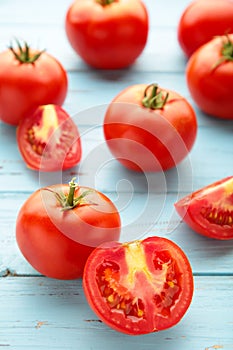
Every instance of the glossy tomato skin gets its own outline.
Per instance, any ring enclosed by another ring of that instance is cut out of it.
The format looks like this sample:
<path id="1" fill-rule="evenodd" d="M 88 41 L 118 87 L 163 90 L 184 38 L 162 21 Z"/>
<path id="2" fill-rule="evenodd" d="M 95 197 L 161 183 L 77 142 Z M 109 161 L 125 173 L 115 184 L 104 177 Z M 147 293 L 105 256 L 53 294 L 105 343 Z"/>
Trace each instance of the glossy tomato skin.
<path id="1" fill-rule="evenodd" d="M 154 110 L 143 106 L 142 102 L 147 84 L 139 84 L 128 87 L 117 95 L 110 104 L 106 112 L 104 120 L 104 133 L 108 146 L 112 153 L 119 162 L 129 169 L 136 171 L 153 172 L 166 170 L 173 167 L 182 161 L 187 155 L 195 142 L 197 130 L 197 122 L 194 110 L 184 97 L 173 91 L 159 87 L 159 90 L 169 94 L 167 102 L 163 108 Z"/>
<path id="2" fill-rule="evenodd" d="M 98 245 L 106 241 L 114 239 L 118 240 L 120 235 L 120 228 L 121 224 L 119 214 L 116 208 L 109 198 L 103 194 L 95 190 L 84 187 L 78 187 L 75 191 L 75 195 L 79 195 L 85 191 L 90 191 L 87 196 L 83 205 L 78 206 L 73 209 L 63 211 L 55 196 L 54 191 L 68 194 L 68 185 L 55 185 L 35 191 L 25 202 L 22 206 L 18 214 L 16 224 L 16 237 L 17 243 L 23 255 L 30 264 L 40 273 L 48 277 L 60 279 L 73 279 L 82 277 L 84 266 L 87 258 L 93 249 Z"/>
<path id="3" fill-rule="evenodd" d="M 83 280 L 84 291 L 89 305 L 101 320 L 117 331 L 131 335 L 136 335 L 145 334 L 162 330 L 172 327 L 179 322 L 186 312 L 190 305 L 193 293 L 193 279 L 191 267 L 187 257 L 181 249 L 173 242 L 167 239 L 159 237 L 150 237 L 143 240 L 124 243 L 123 244 L 114 242 L 104 244 L 93 251 L 87 260 L 84 271 Z"/>
<path id="4" fill-rule="evenodd" d="M 218 181 L 188 195 L 175 203 L 175 207 L 178 213 L 186 224 L 192 228 L 195 232 L 208 237 L 221 240 L 233 239 L 233 177 L 231 176 Z"/>
<path id="5" fill-rule="evenodd" d="M 6 123 L 17 126 L 20 120 L 33 112 L 39 105 L 48 104 L 55 104 L 62 105 L 67 94 L 68 82 L 66 71 L 57 59 L 45 52 L 44 51 L 34 63 L 22 63 L 16 59 L 11 50 L 7 50 L 0 53 L 0 119 Z M 35 55 L 39 51 L 31 50 L 30 49 L 31 55 Z"/>
<path id="6" fill-rule="evenodd" d="M 126 67 L 132 64 L 141 53 L 146 45 L 148 34 L 148 16 L 146 8 L 140 0 L 114 0 L 111 4 L 103 5 L 99 2 L 95 0 L 76 0 L 69 8 L 66 15 L 65 26 L 68 39 L 72 47 L 83 60 L 89 65 L 99 69 L 118 69 Z"/>
<path id="7" fill-rule="evenodd" d="M 232 97 L 233 81 L 232 77 L 233 75 L 233 61 L 224 61 L 218 65 L 218 62 L 223 58 L 222 53 L 223 43 L 227 41 L 226 35 L 221 37 L 217 37 L 201 47 L 192 55 L 188 62 L 186 69 L 186 78 L 188 87 L 193 100 L 202 111 L 214 117 L 226 119 L 233 119 L 233 101 Z M 227 36 L 233 42 L 233 33 Z"/>
<path id="8" fill-rule="evenodd" d="M 19 150 L 25 162 L 30 169 L 42 171 L 56 171 L 68 169 L 78 164 L 81 158 L 82 153 L 81 140 L 77 126 L 65 110 L 59 106 L 50 104 L 48 105 L 39 106 L 34 112 L 21 120 L 17 128 L 17 141 Z"/>
<path id="9" fill-rule="evenodd" d="M 225 34 L 233 31 L 233 4 L 232 0 L 197 0 L 191 2 L 184 11 L 178 23 L 178 40 L 181 47 L 188 58 L 201 46 L 211 40 L 216 36 Z"/>

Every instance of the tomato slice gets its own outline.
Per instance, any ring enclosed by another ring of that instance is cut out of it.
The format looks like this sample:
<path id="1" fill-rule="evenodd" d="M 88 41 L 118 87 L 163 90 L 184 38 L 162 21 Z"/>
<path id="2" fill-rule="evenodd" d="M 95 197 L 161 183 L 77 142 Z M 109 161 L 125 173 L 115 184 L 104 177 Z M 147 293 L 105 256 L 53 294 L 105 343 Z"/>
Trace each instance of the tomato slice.
<path id="1" fill-rule="evenodd" d="M 183 221 L 189 225 L 194 231 L 208 237 L 222 240 L 233 239 L 233 176 L 230 176 L 207 186 L 197 191 L 192 193 L 178 201 L 175 205 L 176 210 L 183 219 Z"/>
<path id="2" fill-rule="evenodd" d="M 84 269 L 83 282 L 84 292 L 91 307 L 100 319 L 115 330 L 132 335 L 144 334 L 166 329 L 178 323 L 185 313 L 190 305 L 193 293 L 193 279 L 191 267 L 187 257 L 181 249 L 173 242 L 167 239 L 158 237 L 150 237 L 143 240 L 138 240 L 122 244 L 118 242 L 106 243 L 97 248 L 92 252 L 87 261 Z"/>
<path id="3" fill-rule="evenodd" d="M 80 161 L 82 152 L 81 145 L 80 136 L 76 125 L 64 109 L 57 105 L 50 104 L 39 106 L 32 115 L 24 118 L 20 123 L 17 129 L 17 139 L 19 150 L 28 167 L 34 170 L 47 171 L 53 171 L 64 170 L 72 167 Z"/>

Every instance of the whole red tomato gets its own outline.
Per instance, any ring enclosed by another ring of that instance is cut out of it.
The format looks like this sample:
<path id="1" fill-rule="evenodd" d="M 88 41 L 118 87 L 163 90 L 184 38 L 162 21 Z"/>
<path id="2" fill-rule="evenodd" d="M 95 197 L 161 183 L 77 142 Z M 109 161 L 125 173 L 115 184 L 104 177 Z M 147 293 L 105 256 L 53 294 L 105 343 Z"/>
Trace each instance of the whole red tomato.
<path id="1" fill-rule="evenodd" d="M 184 197 L 175 204 L 175 208 L 184 221 L 186 223 L 196 232 L 208 237 L 222 240 L 233 239 L 233 176 L 231 176 L 218 181 Z"/>
<path id="2" fill-rule="evenodd" d="M 125 166 L 130 169 L 138 171 L 157 171 L 166 170 L 173 167 L 184 159 L 192 147 L 196 138 L 197 128 L 197 123 L 195 114 L 193 109 L 186 99 L 175 92 L 170 90 L 161 88 L 155 84 L 149 85 L 139 84 L 128 87 L 117 95 L 110 104 L 106 112 L 104 120 L 104 134 L 108 145 L 113 155 Z"/>
<path id="3" fill-rule="evenodd" d="M 139 240 L 121 244 L 116 242 L 108 243 L 96 248 L 90 255 L 86 263 L 83 276 L 83 285 L 85 294 L 91 307 L 100 319 L 115 330 L 132 335 L 144 334 L 163 330 L 173 326 L 179 322 L 186 312 L 190 305 L 193 293 L 193 280 L 192 271 L 188 259 L 182 250 L 173 242 L 167 239 L 158 237 L 151 237 L 143 240 Z"/>
<path id="4" fill-rule="evenodd" d="M 48 104 L 55 104 L 62 105 L 66 97 L 68 84 L 67 76 L 66 72 L 60 63 L 54 57 L 43 51 L 33 50 L 26 43 L 23 47 L 18 41 L 18 49 L 11 47 L 5 51 L 0 53 L 0 119 L 9 124 L 18 125 L 19 121 L 34 111 L 39 105 Z"/>
<path id="5" fill-rule="evenodd" d="M 59 106 L 50 104 L 38 107 L 32 115 L 29 115 L 21 120 L 17 129 L 17 139 L 19 150 L 28 167 L 34 170 L 47 171 L 55 171 L 64 170 L 72 167 L 80 161 L 82 152 L 80 136 L 76 125 L 66 111 Z"/>
<path id="6" fill-rule="evenodd" d="M 194 51 L 217 35 L 223 35 L 229 32 L 233 32 L 233 0 L 196 0 L 191 2 L 184 11 L 178 23 L 178 41 L 185 54 L 189 57 Z"/>
<path id="7" fill-rule="evenodd" d="M 26 259 L 37 271 L 49 277 L 60 279 L 74 279 L 82 276 L 85 263 L 88 256 L 95 247 L 104 242 L 119 239 L 121 223 L 119 214 L 115 206 L 108 197 L 94 189 L 77 186 L 72 179 L 69 185 L 63 184 L 55 185 L 40 189 L 34 192 L 24 203 L 19 212 L 16 223 L 16 237 L 19 248 Z"/>
<path id="8" fill-rule="evenodd" d="M 227 119 L 233 119 L 233 100 L 232 96 L 233 86 L 233 34 L 226 36 L 216 37 L 198 49 L 191 57 L 188 62 L 186 69 L 186 76 L 188 88 L 193 99 L 199 108 L 206 113 L 215 117 Z"/>
<path id="9" fill-rule="evenodd" d="M 105 69 L 118 69 L 131 65 L 141 53 L 146 45 L 148 33 L 148 16 L 147 11 L 143 3 L 139 0 L 76 0 L 68 9 L 65 22 L 65 26 L 68 39 L 73 48 L 82 59 L 88 64 L 96 68 Z"/>

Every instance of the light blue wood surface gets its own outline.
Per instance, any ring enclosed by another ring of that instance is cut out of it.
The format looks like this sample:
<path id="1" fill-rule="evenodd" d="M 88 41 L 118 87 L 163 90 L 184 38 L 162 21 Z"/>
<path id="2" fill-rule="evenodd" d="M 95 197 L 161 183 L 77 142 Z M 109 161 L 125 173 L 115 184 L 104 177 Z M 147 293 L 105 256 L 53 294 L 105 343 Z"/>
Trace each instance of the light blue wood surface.
<path id="1" fill-rule="evenodd" d="M 223 242 L 201 237 L 190 230 L 175 213 L 173 203 L 183 195 L 233 173 L 233 123 L 211 118 L 200 112 L 191 99 L 185 81 L 184 73 L 186 61 L 177 43 L 176 32 L 178 19 L 190 0 L 144 0 L 150 15 L 150 33 L 146 48 L 135 64 L 129 69 L 118 71 L 96 71 L 86 66 L 75 54 L 68 43 L 64 29 L 64 17 L 70 3 L 64 0 L 34 1 L 0 0 L 0 50 L 5 49 L 14 37 L 25 39 L 36 47 L 43 48 L 60 60 L 68 72 L 69 89 L 64 108 L 73 116 L 82 136 L 83 158 L 81 165 L 62 173 L 42 174 L 27 169 L 18 152 L 14 128 L 0 122 L 0 349 L 13 350 L 83 349 L 88 350 L 127 349 L 192 350 L 233 349 L 233 241 Z M 121 241 L 153 235 L 163 236 L 172 239 L 186 252 L 193 269 L 195 288 L 194 296 L 190 309 L 178 325 L 164 332 L 137 337 L 131 337 L 115 332 L 99 321 L 89 308 L 82 291 L 82 281 L 59 281 L 42 277 L 24 260 L 15 242 L 15 222 L 19 208 L 32 192 L 40 187 L 54 183 L 70 181 L 71 176 L 76 176 L 80 184 L 95 187 L 109 196 L 119 208 L 123 225 Z M 147 83 L 156 82 L 165 87 L 174 89 L 188 99 L 196 111 L 199 125 L 196 143 L 189 157 L 176 168 L 162 174 L 137 174 L 126 171 L 111 156 L 104 142 L 102 128 L 104 112 L 111 99 L 124 88 L 135 83 Z"/>

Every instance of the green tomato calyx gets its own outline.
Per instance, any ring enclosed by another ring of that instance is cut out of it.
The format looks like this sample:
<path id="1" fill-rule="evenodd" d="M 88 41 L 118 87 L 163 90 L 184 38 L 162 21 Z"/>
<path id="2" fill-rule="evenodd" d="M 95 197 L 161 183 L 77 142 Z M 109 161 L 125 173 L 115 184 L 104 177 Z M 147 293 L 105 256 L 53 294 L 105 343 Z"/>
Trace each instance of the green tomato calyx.
<path id="1" fill-rule="evenodd" d="M 96 2 L 103 6 L 109 5 L 115 2 L 118 2 L 118 0 L 96 0 Z"/>
<path id="2" fill-rule="evenodd" d="M 157 109 L 161 109 L 164 108 L 165 104 L 166 104 L 169 94 L 168 92 L 164 93 L 161 89 L 158 93 L 158 90 L 159 88 L 157 84 L 151 84 L 147 86 L 144 92 L 144 96 L 142 100 L 142 105 L 147 108 L 149 108 L 153 110 Z M 150 93 L 149 91 L 150 89 Z"/>
<path id="3" fill-rule="evenodd" d="M 70 210 L 78 206 L 89 204 L 91 204 L 84 199 L 88 194 L 92 192 L 92 190 L 87 190 L 83 192 L 77 197 L 75 199 L 75 191 L 78 186 L 78 184 L 74 182 L 76 178 L 72 178 L 72 179 L 69 183 L 69 191 L 68 195 L 66 195 L 62 192 L 58 192 L 54 191 L 50 188 L 46 188 L 46 190 L 48 190 L 53 193 L 61 206 L 61 210 L 64 211 Z M 91 203 L 92 204 L 94 204 L 95 203 Z"/>
<path id="4" fill-rule="evenodd" d="M 220 59 L 214 64 L 213 69 L 217 68 L 220 65 L 225 62 L 233 61 L 233 43 L 230 39 L 228 35 L 227 34 L 222 38 L 222 42 L 221 55 Z"/>
<path id="5" fill-rule="evenodd" d="M 32 63 L 36 62 L 41 55 L 45 50 L 43 50 L 33 54 L 31 53 L 30 46 L 26 43 L 28 42 L 24 42 L 24 46 L 23 47 L 19 41 L 20 40 L 15 39 L 16 41 L 17 46 L 16 50 L 12 45 L 9 46 L 9 50 L 13 53 L 14 57 L 21 63 Z"/>

